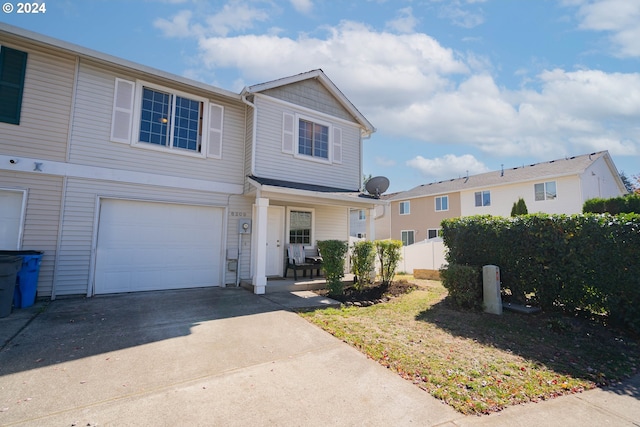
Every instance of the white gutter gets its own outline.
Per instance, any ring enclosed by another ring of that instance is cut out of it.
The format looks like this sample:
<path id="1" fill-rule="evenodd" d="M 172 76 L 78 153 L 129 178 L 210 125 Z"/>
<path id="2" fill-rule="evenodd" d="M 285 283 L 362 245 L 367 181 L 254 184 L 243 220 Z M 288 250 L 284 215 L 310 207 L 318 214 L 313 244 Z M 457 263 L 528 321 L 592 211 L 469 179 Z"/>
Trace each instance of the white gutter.
<path id="1" fill-rule="evenodd" d="M 242 102 L 251 107 L 253 112 L 252 129 L 252 135 L 251 162 L 250 175 L 255 175 L 256 142 L 257 124 L 257 109 L 254 103 L 248 101 L 247 96 L 248 92 L 246 86 L 241 93 L 241 98 Z"/>

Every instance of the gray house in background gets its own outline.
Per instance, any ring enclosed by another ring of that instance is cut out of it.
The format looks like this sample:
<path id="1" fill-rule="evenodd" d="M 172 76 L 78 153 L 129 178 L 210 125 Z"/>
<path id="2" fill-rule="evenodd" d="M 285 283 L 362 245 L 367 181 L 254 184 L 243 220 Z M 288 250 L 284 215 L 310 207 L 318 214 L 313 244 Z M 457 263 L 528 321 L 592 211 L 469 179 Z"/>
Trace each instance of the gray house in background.
<path id="1" fill-rule="evenodd" d="M 1 86 L 7 95 L 0 112 L 0 249 L 32 249 L 44 251 L 38 286 L 38 296 L 91 295 L 136 291 L 247 284 L 258 294 L 268 291 L 267 277 L 283 275 L 287 244 L 300 243 L 313 248 L 318 240 L 349 238 L 349 212 L 353 209 L 369 210 L 386 202 L 360 194 L 363 141 L 376 130 L 320 69 L 247 88 L 238 94 L 0 23 Z"/>

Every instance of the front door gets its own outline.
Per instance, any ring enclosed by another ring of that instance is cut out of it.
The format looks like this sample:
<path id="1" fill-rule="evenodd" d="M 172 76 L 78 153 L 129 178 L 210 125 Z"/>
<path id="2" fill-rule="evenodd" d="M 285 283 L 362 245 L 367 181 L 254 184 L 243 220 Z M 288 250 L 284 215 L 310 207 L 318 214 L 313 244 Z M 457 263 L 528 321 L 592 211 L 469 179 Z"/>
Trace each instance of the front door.
<path id="1" fill-rule="evenodd" d="M 284 227 L 284 207 L 278 206 L 268 206 L 267 231 L 266 271 L 266 276 L 282 276 L 284 272 L 283 256 L 285 247 L 283 239 Z"/>

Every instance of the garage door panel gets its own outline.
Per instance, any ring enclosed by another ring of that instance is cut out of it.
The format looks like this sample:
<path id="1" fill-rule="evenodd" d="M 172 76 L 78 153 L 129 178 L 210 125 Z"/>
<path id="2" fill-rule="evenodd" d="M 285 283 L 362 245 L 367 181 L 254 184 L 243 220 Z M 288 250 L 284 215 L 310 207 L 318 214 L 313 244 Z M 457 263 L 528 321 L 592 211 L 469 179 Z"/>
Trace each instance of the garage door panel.
<path id="1" fill-rule="evenodd" d="M 117 200 L 104 200 L 101 205 L 96 256 L 95 293 L 108 293 L 210 286 L 219 286 L 221 281 L 221 268 L 223 209 L 211 207 Z"/>

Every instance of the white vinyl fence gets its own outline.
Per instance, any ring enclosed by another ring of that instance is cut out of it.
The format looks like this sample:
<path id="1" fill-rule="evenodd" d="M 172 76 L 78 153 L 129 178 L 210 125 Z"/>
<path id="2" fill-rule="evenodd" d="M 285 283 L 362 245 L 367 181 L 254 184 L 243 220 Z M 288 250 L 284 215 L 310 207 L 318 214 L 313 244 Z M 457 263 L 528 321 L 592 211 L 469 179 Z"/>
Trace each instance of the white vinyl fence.
<path id="1" fill-rule="evenodd" d="M 402 248 L 402 259 L 399 264 L 398 270 L 410 274 L 416 269 L 438 270 L 446 264 L 445 256 L 446 252 L 446 248 L 441 238 L 433 238 L 435 239 L 424 240 Z"/>

